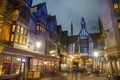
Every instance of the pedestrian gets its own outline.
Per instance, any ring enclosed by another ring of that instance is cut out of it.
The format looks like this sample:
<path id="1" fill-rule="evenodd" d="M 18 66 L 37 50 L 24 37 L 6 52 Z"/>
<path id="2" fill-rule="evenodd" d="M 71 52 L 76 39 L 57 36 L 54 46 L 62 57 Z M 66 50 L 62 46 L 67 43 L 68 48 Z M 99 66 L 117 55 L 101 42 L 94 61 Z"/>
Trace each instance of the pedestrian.
<path id="1" fill-rule="evenodd" d="M 73 66 L 73 72 L 75 80 L 77 80 L 78 68 L 76 65 L 74 68 Z"/>

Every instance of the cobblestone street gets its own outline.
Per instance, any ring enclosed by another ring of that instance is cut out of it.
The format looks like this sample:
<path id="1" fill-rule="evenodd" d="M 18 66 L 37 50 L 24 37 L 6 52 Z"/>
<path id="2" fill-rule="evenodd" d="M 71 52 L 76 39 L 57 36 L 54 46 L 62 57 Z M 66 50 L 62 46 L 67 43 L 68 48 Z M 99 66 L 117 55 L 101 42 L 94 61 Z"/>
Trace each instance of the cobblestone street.
<path id="1" fill-rule="evenodd" d="M 81 76 L 80 72 L 79 74 L 78 74 L 76 79 L 75 79 L 75 75 L 74 75 L 71 73 L 59 73 L 55 76 L 51 76 L 53 77 L 48 76 L 50 77 L 45 77 L 39 80 L 108 80 L 107 79 L 107 78 L 102 76 L 101 74 L 99 77 L 97 77 L 93 74 Z"/>

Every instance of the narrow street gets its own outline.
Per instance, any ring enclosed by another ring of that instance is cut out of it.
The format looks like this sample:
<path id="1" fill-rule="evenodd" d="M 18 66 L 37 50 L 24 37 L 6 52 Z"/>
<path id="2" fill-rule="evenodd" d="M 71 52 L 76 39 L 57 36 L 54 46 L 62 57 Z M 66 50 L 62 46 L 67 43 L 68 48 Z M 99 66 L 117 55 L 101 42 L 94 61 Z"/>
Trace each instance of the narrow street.
<path id="1" fill-rule="evenodd" d="M 71 73 L 59 73 L 55 76 L 50 77 L 52 76 L 46 77 L 45 77 L 39 80 L 75 80 L 75 76 Z M 102 73 L 99 77 L 97 77 L 94 75 L 96 74 L 84 75 L 84 77 L 80 75 L 82 74 L 78 73 L 77 78 L 76 80 L 107 80 L 107 78 L 103 76 L 102 77 Z"/>

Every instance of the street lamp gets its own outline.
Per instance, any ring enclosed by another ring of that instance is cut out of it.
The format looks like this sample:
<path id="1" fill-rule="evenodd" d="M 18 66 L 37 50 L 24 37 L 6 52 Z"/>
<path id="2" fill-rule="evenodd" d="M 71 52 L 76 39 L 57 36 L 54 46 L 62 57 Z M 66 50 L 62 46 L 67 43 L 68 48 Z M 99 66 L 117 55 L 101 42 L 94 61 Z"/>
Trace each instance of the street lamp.
<path id="1" fill-rule="evenodd" d="M 41 42 L 36 42 L 36 46 L 38 49 L 41 45 Z"/>
<path id="2" fill-rule="evenodd" d="M 95 52 L 93 53 L 94 57 L 98 57 L 99 55 L 99 53 L 97 52 Z"/>
<path id="3" fill-rule="evenodd" d="M 95 73 L 97 69 L 98 71 L 99 65 L 99 57 L 98 59 L 99 54 L 96 50 L 93 54 L 94 58 L 95 56 L 94 61 L 93 65 L 95 66 L 93 66 L 95 69 Z"/>

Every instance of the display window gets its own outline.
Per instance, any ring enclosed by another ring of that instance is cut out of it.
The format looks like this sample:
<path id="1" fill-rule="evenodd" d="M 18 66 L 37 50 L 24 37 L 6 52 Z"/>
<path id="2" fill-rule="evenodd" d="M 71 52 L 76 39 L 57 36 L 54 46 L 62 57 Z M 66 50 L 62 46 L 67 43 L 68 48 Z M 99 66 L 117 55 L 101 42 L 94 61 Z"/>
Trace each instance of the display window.
<path id="1" fill-rule="evenodd" d="M 13 57 L 12 60 L 13 64 L 12 69 L 12 74 L 18 74 L 20 71 L 21 59 L 20 57 Z"/>
<path id="2" fill-rule="evenodd" d="M 31 66 L 30 70 L 37 71 L 42 71 L 43 64 L 43 60 L 37 59 L 31 59 L 30 62 L 30 66 Z"/>
<path id="3" fill-rule="evenodd" d="M 1 76 L 3 74 L 10 74 L 11 62 L 11 57 L 9 56 L 2 56 L 1 59 L 0 71 L 1 73 L 0 72 Z"/>
<path id="4" fill-rule="evenodd" d="M 42 68 L 43 62 L 44 61 L 40 60 L 38 62 L 38 71 L 42 71 Z"/>
<path id="5" fill-rule="evenodd" d="M 32 71 L 33 70 L 38 70 L 38 60 L 37 59 L 33 59 Z"/>
<path id="6" fill-rule="evenodd" d="M 13 56 L 3 55 L 1 56 L 0 67 L 0 75 L 11 74 L 19 74 L 20 73 L 21 65 L 21 58 L 19 57 Z"/>

